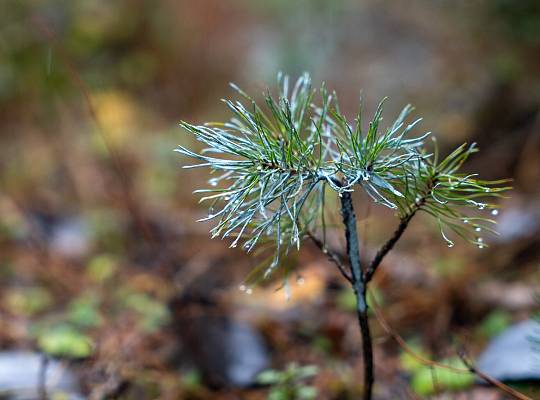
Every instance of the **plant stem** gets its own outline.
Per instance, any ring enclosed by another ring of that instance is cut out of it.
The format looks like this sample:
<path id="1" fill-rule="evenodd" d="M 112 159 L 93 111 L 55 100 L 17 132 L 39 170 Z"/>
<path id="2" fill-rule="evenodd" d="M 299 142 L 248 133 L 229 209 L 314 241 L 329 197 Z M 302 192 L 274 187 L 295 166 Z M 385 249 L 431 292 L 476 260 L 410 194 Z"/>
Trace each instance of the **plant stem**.
<path id="1" fill-rule="evenodd" d="M 368 309 L 366 298 L 366 283 L 361 267 L 358 236 L 356 224 L 356 218 L 353 206 L 351 192 L 343 192 L 341 195 L 341 210 L 345 232 L 347 246 L 347 250 L 352 276 L 352 285 L 356 296 L 357 304 L 356 311 L 362 337 L 362 342 L 364 369 L 364 391 L 363 400 L 369 400 L 372 398 L 372 390 L 374 379 L 372 340 L 369 326 Z"/>

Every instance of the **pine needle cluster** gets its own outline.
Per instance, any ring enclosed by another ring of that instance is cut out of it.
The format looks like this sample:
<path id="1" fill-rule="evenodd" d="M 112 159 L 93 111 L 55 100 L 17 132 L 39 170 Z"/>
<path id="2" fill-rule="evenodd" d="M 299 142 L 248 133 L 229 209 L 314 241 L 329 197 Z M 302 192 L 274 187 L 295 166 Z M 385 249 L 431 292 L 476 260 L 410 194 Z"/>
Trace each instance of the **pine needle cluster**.
<path id="1" fill-rule="evenodd" d="M 421 118 L 407 123 L 414 108 L 407 104 L 392 123 L 382 128 L 383 99 L 365 128 L 362 118 L 362 105 L 353 121 L 349 121 L 340 110 L 336 94 L 328 91 L 324 85 L 318 90 L 313 89 L 309 74 L 304 74 L 291 86 L 288 76 L 279 75 L 278 94 L 264 93 L 264 104 L 259 105 L 255 100 L 235 85 L 231 85 L 241 100 L 223 100 L 233 115 L 228 122 L 196 125 L 181 121 L 181 126 L 207 147 L 198 153 L 180 145 L 175 151 L 198 161 L 183 168 L 208 167 L 213 176 L 209 181 L 210 188 L 197 190 L 204 195 L 200 200 L 210 202 L 209 215 L 201 220 L 217 221 L 211 231 L 213 237 L 232 238 L 231 247 L 241 246 L 249 252 L 264 238 L 275 244 L 274 256 L 264 275 L 268 276 L 279 264 L 281 256 L 298 247 L 308 233 L 320 228 L 325 229 L 325 198 L 329 188 L 339 196 L 358 190 L 364 190 L 374 202 L 394 210 L 401 222 L 408 222 L 420 210 L 437 220 L 442 237 L 450 248 L 454 245 L 450 231 L 481 248 L 487 246 L 480 232 L 495 233 L 492 226 L 498 210 L 491 200 L 501 196 L 508 187 L 505 180 L 491 181 L 481 180 L 474 174 L 465 174 L 460 170 L 467 158 L 478 150 L 475 145 L 463 144 L 445 157 L 440 157 L 436 141 L 430 133 L 415 134 Z M 487 216 L 478 216 L 478 210 L 491 213 Z"/>

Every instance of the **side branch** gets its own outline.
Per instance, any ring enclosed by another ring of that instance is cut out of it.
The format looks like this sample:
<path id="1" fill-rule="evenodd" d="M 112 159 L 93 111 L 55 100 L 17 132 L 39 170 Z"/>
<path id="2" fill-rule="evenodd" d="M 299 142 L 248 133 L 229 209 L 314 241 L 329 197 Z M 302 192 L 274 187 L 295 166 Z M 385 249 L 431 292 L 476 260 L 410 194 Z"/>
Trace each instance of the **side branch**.
<path id="1" fill-rule="evenodd" d="M 475 366 L 467 357 L 465 354 L 461 353 L 459 356 L 469 371 L 477 376 L 483 380 L 490 385 L 508 394 L 516 399 L 523 400 L 532 400 L 531 398 L 516 390 L 494 378 L 493 378 L 479 370 Z"/>
<path id="2" fill-rule="evenodd" d="M 337 253 L 327 248 L 325 244 L 317 237 L 310 231 L 307 231 L 306 234 L 312 241 L 323 253 L 327 255 L 328 259 L 335 264 L 344 278 L 352 284 L 353 280 L 348 272 L 346 267 Z"/>
<path id="3" fill-rule="evenodd" d="M 417 353 L 407 345 L 406 341 L 392 328 L 381 312 L 375 299 L 372 309 L 377 320 L 385 332 L 391 336 L 392 336 L 402 350 L 406 352 L 421 363 L 428 366 L 447 370 L 462 374 L 465 373 L 472 373 L 480 378 L 490 385 L 506 393 L 519 400 L 532 400 L 531 398 L 478 370 L 463 352 L 459 352 L 459 356 L 466 368 L 455 367 L 450 365 L 442 364 L 425 357 Z"/>

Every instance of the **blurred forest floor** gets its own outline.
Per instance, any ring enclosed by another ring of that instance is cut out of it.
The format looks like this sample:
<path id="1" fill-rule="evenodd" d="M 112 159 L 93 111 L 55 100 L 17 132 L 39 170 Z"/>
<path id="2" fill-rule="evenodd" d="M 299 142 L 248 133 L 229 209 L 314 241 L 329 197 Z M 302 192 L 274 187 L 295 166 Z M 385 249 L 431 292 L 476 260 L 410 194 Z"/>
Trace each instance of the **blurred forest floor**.
<path id="1" fill-rule="evenodd" d="M 309 243 L 290 259 L 292 298 L 286 302 L 279 278 L 246 295 L 237 288 L 259 261 L 208 236 L 209 225 L 194 222 L 205 213 L 190 192 L 204 185 L 205 173 L 181 171 L 182 160 L 171 150 L 189 140 L 177 125 L 178 120 L 217 120 L 227 117 L 219 98 L 232 95 L 226 84 L 232 80 L 250 92 L 261 93 L 280 69 L 294 75 L 306 70 L 340 94 L 340 101 L 352 114 L 361 88 L 369 114 L 382 96 L 389 95 L 388 118 L 409 101 L 425 119 L 421 129 L 435 131 L 445 149 L 465 141 L 478 142 L 481 151 L 467 167 L 490 179 L 512 177 L 514 188 L 498 216 L 500 236 L 489 238 L 490 248 L 479 250 L 463 243 L 449 250 L 438 236 L 437 227 L 416 221 L 395 252 L 384 261 L 373 294 L 390 326 L 422 353 L 436 360 L 452 359 L 463 346 L 474 357 L 482 351 L 490 339 L 510 325 L 537 313 L 540 286 L 540 7 L 536 1 L 428 2 L 395 3 L 340 1 L 215 1 L 56 1 L 0 2 L 0 304 L 0 371 L 14 351 L 42 351 L 63 360 L 74 380 L 65 387 L 90 398 L 239 399 L 266 399 L 268 388 L 253 386 L 250 365 L 283 368 L 291 362 L 320 367 L 312 383 L 323 399 L 353 399 L 361 393 L 360 338 L 352 310 L 354 299 L 338 273 Z M 402 349 L 374 318 L 371 322 L 376 339 L 377 399 L 420 398 L 411 390 Z M 366 208 L 359 197 L 360 231 L 368 254 L 394 229 L 392 214 L 376 207 Z M 504 399 L 495 389 L 475 385 L 447 398 Z M 337 249 L 344 246 L 338 231 L 331 238 Z M 238 364 L 247 371 L 231 371 Z"/>

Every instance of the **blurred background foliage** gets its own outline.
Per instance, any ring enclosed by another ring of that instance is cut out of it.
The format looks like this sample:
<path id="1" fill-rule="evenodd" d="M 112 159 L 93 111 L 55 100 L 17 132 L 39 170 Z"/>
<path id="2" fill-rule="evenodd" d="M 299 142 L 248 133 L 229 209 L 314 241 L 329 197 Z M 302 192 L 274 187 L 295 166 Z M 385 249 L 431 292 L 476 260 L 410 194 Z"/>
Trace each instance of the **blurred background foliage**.
<path id="1" fill-rule="evenodd" d="M 196 122 L 227 118 L 220 98 L 232 95 L 227 82 L 234 82 L 250 93 L 259 93 L 274 82 L 278 70 L 295 76 L 306 70 L 338 92 L 345 112 L 353 115 L 361 91 L 369 115 L 383 96 L 391 97 L 385 112 L 388 120 L 406 103 L 412 103 L 425 118 L 421 126 L 439 136 L 443 149 L 468 141 L 477 141 L 482 151 L 468 166 L 487 178 L 515 178 L 512 198 L 503 201 L 499 218 L 501 234 L 486 252 L 460 245 L 450 251 L 436 236 L 436 227 L 416 223 L 381 272 L 374 295 L 395 329 L 433 358 L 455 362 L 456 342 L 465 342 L 472 354 L 479 354 L 491 338 L 534 313 L 539 286 L 540 234 L 540 2 L 531 0 L 381 2 L 376 0 L 229 0 L 165 0 L 25 1 L 5 0 L 0 3 L 0 298 L 0 368 L 13 359 L 11 351 L 40 352 L 75 361 L 67 365 L 75 384 L 60 389 L 97 398 L 262 398 L 273 391 L 254 387 L 260 369 L 285 369 L 292 362 L 318 365 L 319 371 L 309 384 L 322 398 L 353 399 L 360 391 L 358 344 L 350 298 L 336 272 L 309 246 L 288 261 L 296 274 L 291 301 L 286 302 L 278 281 L 256 290 L 249 300 L 235 289 L 258 262 L 207 237 L 208 225 L 194 223 L 204 212 L 190 193 L 205 177 L 204 172 L 186 173 L 172 150 L 190 139 L 176 126 L 180 119 Z M 400 362 L 401 349 L 375 323 L 380 398 L 406 398 L 411 389 L 424 395 L 444 389 L 469 390 L 472 399 L 498 395 L 490 389 L 474 387 L 468 376 L 462 385 L 434 388 L 423 369 L 412 388 L 401 373 L 416 374 Z M 365 207 L 359 198 L 360 228 L 368 254 L 393 228 L 391 215 L 382 209 Z M 343 244 L 338 234 L 331 237 L 336 247 Z M 7 390 L 0 377 L 0 395 Z"/>

